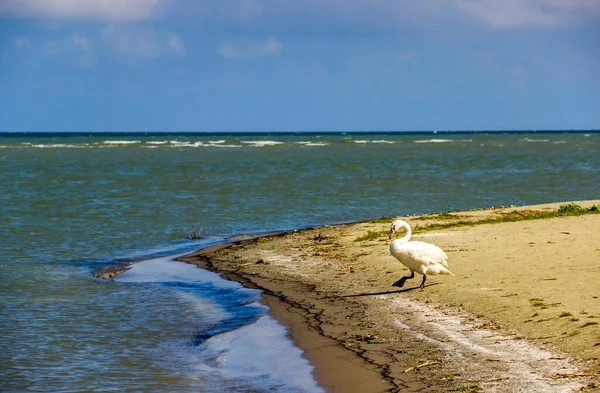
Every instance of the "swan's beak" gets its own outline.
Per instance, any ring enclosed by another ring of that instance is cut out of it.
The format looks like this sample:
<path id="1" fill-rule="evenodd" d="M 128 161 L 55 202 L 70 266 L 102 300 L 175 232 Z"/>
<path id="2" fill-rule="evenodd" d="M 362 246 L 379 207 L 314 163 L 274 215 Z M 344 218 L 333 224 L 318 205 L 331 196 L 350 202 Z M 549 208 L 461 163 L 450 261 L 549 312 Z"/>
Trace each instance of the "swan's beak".
<path id="1" fill-rule="evenodd" d="M 389 239 L 391 240 L 393 237 L 395 232 L 392 228 L 390 231 Z"/>

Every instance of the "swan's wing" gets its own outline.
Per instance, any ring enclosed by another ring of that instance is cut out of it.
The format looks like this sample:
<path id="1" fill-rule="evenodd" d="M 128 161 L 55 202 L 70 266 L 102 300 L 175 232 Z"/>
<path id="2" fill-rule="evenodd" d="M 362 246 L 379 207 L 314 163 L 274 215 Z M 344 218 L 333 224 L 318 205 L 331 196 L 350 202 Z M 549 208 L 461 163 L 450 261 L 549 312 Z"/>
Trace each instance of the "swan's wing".
<path id="1" fill-rule="evenodd" d="M 447 256 L 445 252 L 440 248 L 432 244 L 419 241 L 412 241 L 402 245 L 403 252 L 408 254 L 412 260 L 419 261 L 424 264 L 429 266 L 439 264 L 448 268 Z"/>

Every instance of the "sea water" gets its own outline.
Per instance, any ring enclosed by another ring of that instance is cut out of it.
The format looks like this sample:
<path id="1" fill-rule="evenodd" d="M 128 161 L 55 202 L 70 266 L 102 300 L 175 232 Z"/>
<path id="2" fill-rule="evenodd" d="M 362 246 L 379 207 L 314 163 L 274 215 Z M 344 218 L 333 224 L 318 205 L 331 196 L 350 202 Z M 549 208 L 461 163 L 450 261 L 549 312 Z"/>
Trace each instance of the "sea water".
<path id="1" fill-rule="evenodd" d="M 600 198 L 600 133 L 590 131 L 574 133 L 409 133 L 187 134 L 0 134 L 0 392 L 49 392 L 114 391 L 145 392 L 203 392 L 322 391 L 311 376 L 312 368 L 281 326 L 269 316 L 258 291 L 248 289 L 190 265 L 174 262 L 173 256 L 225 240 L 235 234 L 287 229 L 393 215 Z M 145 260 L 114 280 L 95 279 L 92 274 L 96 268 L 124 260 Z M 196 242 L 185 238 L 195 228 L 205 236 Z"/>

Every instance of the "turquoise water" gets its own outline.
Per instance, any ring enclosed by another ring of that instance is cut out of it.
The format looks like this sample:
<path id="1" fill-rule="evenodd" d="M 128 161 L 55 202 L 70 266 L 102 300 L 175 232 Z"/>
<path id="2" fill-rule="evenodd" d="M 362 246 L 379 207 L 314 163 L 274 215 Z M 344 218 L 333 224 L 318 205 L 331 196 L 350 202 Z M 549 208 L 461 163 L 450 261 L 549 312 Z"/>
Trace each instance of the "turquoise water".
<path id="1" fill-rule="evenodd" d="M 234 234 L 284 229 L 378 217 L 502 205 L 519 205 L 571 200 L 600 199 L 600 134 L 596 132 L 579 133 L 341 134 L 100 134 L 90 135 L 36 134 L 0 134 L 0 301 L 2 337 L 0 344 L 0 391 L 125 391 L 148 392 L 171 391 L 261 391 L 282 387 L 276 378 L 255 380 L 264 370 L 233 375 L 223 370 L 210 355 L 216 342 L 212 335 L 264 322 L 264 307 L 244 307 L 258 300 L 258 295 L 236 286 L 224 289 L 212 279 L 160 282 L 161 271 L 142 280 L 104 281 L 91 277 L 94 268 L 124 259 L 138 259 L 169 255 L 196 249 L 203 244 L 184 238 L 193 226 L 201 227 L 208 243 L 220 241 Z M 215 317 L 223 313 L 240 317 L 237 325 Z M 306 391 L 314 388 L 297 385 L 284 387 L 286 391 Z M 243 353 L 239 341 L 226 341 Z M 311 367 L 299 364 L 300 373 Z M 280 372 L 270 366 L 273 376 Z"/>

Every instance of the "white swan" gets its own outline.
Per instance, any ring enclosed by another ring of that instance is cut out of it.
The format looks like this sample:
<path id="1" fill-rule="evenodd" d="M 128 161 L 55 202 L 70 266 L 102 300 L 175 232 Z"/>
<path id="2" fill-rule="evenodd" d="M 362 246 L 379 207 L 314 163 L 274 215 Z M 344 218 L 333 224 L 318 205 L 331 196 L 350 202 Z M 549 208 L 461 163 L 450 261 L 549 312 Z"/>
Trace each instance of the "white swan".
<path id="1" fill-rule="evenodd" d="M 396 231 L 401 228 L 405 229 L 407 233 L 403 237 L 393 241 L 390 245 L 390 253 L 403 264 L 411 270 L 410 276 L 404 276 L 392 284 L 392 286 L 402 287 L 407 279 L 413 278 L 415 271 L 423 276 L 420 288 L 423 289 L 428 274 L 438 274 L 453 275 L 448 269 L 447 256 L 445 252 L 435 245 L 419 241 L 409 241 L 412 232 L 409 224 L 402 220 L 396 220 L 391 225 L 389 238 L 392 239 Z"/>

